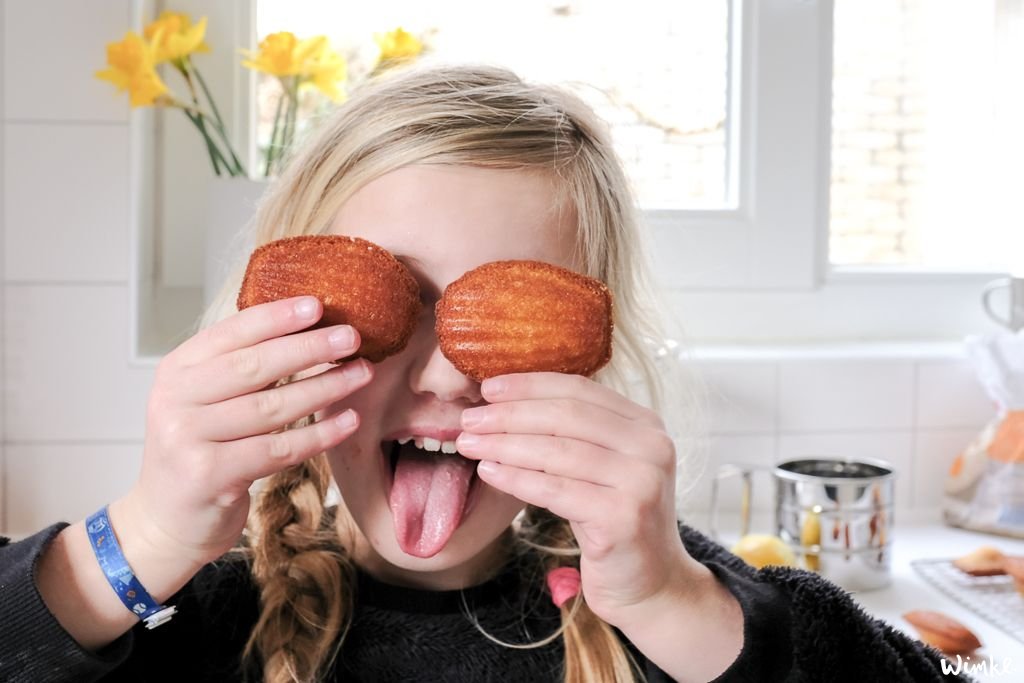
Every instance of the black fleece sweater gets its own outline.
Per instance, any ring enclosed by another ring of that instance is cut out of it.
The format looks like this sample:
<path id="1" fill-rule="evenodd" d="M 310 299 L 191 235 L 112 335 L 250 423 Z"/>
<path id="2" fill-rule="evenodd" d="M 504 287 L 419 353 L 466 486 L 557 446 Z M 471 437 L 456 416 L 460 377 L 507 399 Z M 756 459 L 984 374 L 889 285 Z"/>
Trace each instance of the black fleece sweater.
<path id="1" fill-rule="evenodd" d="M 244 560 L 220 560 L 204 567 L 170 602 L 180 611 L 170 622 L 149 632 L 140 624 L 96 654 L 82 650 L 44 605 L 34 581 L 35 566 L 46 545 L 66 524 L 61 522 L 15 544 L 0 536 L 0 681 L 13 683 L 189 681 L 242 681 L 238 659 L 249 632 L 257 619 L 259 600 Z M 543 586 L 543 577 L 528 576 L 512 563 L 494 579 L 463 591 L 432 592 L 382 584 L 365 574 L 359 574 L 354 621 L 329 680 L 362 681 L 561 681 L 563 654 L 560 638 L 541 648 L 525 650 L 506 648 L 487 639 L 466 615 L 470 613 L 484 631 L 509 643 L 536 642 L 558 626 L 558 614 Z M 738 599 L 744 616 L 744 644 L 738 659 L 715 681 L 949 681 L 939 667 L 939 653 L 865 613 L 843 590 L 810 572 L 776 566 L 756 571 L 695 530 L 683 525 L 680 532 L 688 552 L 712 571 Z M 650 682 L 671 680 L 624 639 Z"/>

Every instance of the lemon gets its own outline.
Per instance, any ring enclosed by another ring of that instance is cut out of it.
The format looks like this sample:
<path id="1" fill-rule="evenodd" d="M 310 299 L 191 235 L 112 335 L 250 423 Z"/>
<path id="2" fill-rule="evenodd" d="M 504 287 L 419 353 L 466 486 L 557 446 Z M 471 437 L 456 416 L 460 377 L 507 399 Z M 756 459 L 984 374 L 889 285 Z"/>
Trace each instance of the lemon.
<path id="1" fill-rule="evenodd" d="M 806 516 L 801 527 L 801 544 L 805 547 L 821 544 L 821 529 L 818 509 L 817 507 Z M 820 563 L 818 554 L 805 551 L 805 562 L 808 569 L 816 571 L 820 569 Z"/>
<path id="2" fill-rule="evenodd" d="M 777 536 L 765 534 L 749 534 L 744 536 L 731 548 L 732 552 L 749 564 L 758 569 L 767 565 L 797 566 L 795 555 L 791 549 Z"/>

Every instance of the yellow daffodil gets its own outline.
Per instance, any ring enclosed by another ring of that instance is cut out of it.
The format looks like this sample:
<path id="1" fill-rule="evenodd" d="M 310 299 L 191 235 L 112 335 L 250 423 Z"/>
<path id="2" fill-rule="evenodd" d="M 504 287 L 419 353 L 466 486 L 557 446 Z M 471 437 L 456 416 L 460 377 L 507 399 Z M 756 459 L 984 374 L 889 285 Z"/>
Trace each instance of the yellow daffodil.
<path id="1" fill-rule="evenodd" d="M 347 79 L 347 63 L 338 53 L 327 48 L 320 54 L 318 59 L 309 67 L 306 84 L 313 86 L 336 103 L 345 100 L 345 95 L 339 86 Z"/>
<path id="2" fill-rule="evenodd" d="M 154 57 L 157 64 L 168 61 L 176 63 L 194 52 L 205 53 L 210 51 L 204 39 L 207 22 L 207 17 L 201 18 L 197 24 L 193 25 L 188 14 L 165 11 L 156 19 L 144 28 L 144 37 L 150 41 L 154 51 Z"/>
<path id="3" fill-rule="evenodd" d="M 277 32 L 266 36 L 259 44 L 257 53 L 246 51 L 250 59 L 243 61 L 243 66 L 279 77 L 284 77 L 302 75 L 312 53 L 321 48 L 319 42 L 323 37 L 304 40 L 299 40 L 292 32 Z"/>
<path id="4" fill-rule="evenodd" d="M 328 40 L 324 35 L 301 40 L 289 32 L 278 32 L 267 36 L 262 40 L 256 53 L 247 52 L 249 59 L 243 61 L 243 66 L 282 78 L 296 77 L 296 87 L 313 86 L 335 101 L 343 99 L 339 86 L 347 77 L 347 62 L 331 48 Z"/>
<path id="5" fill-rule="evenodd" d="M 152 49 L 142 38 L 133 32 L 128 32 L 122 41 L 107 44 L 107 53 L 108 69 L 96 72 L 96 77 L 112 83 L 121 91 L 128 90 L 132 107 L 150 106 L 162 95 L 169 91 L 155 70 Z"/>
<path id="6" fill-rule="evenodd" d="M 423 50 L 423 43 L 415 36 L 400 27 L 392 31 L 382 34 L 375 35 L 375 39 L 380 49 L 379 62 L 390 62 L 394 63 L 408 61 L 420 55 Z"/>
<path id="7" fill-rule="evenodd" d="M 131 107 L 154 105 L 180 109 L 202 135 L 215 175 L 246 176 L 246 171 L 232 147 L 232 143 L 210 93 L 198 70 L 192 65 L 188 55 L 194 52 L 206 52 L 210 50 L 203 41 L 206 27 L 206 18 L 201 19 L 194 27 L 187 15 L 165 12 L 159 18 L 144 28 L 144 38 L 133 32 L 126 33 L 124 40 L 107 44 L 108 69 L 95 72 L 97 78 L 110 82 L 121 91 L 129 91 Z M 156 64 L 169 60 L 186 78 L 191 96 L 191 104 L 181 101 L 171 93 L 156 71 Z M 194 86 L 193 75 L 205 97 L 207 106 L 200 105 L 199 92 Z"/>

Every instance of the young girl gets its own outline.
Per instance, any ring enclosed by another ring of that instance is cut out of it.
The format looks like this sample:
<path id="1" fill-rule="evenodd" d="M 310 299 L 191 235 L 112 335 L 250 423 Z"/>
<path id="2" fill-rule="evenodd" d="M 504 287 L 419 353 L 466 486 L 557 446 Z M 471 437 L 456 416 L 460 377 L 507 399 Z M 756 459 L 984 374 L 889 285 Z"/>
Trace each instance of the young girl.
<path id="1" fill-rule="evenodd" d="M 335 681 L 551 681 L 942 680 L 938 654 L 860 611 L 844 592 L 812 573 L 782 567 L 755 571 L 675 518 L 676 452 L 657 413 L 629 397 L 641 379 L 657 404 L 659 378 L 644 340 L 660 338 L 648 312 L 633 200 L 604 128 L 582 101 L 558 89 L 526 84 L 506 70 L 488 67 L 433 67 L 408 71 L 365 88 L 325 123 L 270 189 L 256 217 L 255 245 L 298 234 L 351 234 L 377 243 L 403 261 L 420 282 L 423 315 L 406 350 L 374 366 L 362 360 L 331 366 L 359 346 L 358 331 L 346 326 L 309 330 L 323 312 L 315 297 L 298 297 L 235 311 L 241 270 L 227 283 L 201 331 L 161 360 L 150 397 L 142 472 L 135 488 L 109 506 L 109 517 L 56 525 L 0 550 L 0 679 L 7 681 Z M 508 374 L 478 383 L 459 373 L 437 349 L 432 308 L 448 283 L 481 264 L 504 259 L 535 259 L 560 265 L 605 281 L 615 296 L 615 333 L 612 363 L 593 378 L 547 373 Z M 139 585 L 128 591 L 178 609 L 172 620 L 147 630 L 110 586 L 94 538 L 109 525 Z M 395 441 L 406 442 L 394 466 L 389 456 Z M 260 480 L 260 495 L 250 510 L 250 486 Z"/>

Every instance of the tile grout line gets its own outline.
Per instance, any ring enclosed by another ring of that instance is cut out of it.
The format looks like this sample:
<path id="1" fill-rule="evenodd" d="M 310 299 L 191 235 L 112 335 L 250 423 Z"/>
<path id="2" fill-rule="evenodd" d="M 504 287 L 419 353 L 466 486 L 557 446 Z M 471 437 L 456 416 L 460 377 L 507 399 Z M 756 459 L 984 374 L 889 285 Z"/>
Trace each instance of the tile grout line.
<path id="1" fill-rule="evenodd" d="M 28 125 L 55 126 L 90 126 L 102 127 L 125 126 L 129 125 L 129 121 L 112 121 L 81 119 L 82 120 L 68 119 L 41 119 L 7 118 L 5 116 L 3 123 L 11 125 L 17 125 L 21 126 Z"/>
<path id="2" fill-rule="evenodd" d="M 773 416 L 772 420 L 773 426 L 773 463 L 778 462 L 781 458 L 781 386 L 782 364 L 779 360 L 773 363 L 774 375 L 774 397 Z"/>
<path id="3" fill-rule="evenodd" d="M 6 178 L 6 124 L 0 127 L 0 532 L 7 531 L 8 481 L 6 431 L 6 342 L 7 338 L 6 323 L 7 287 L 5 279 L 6 241 L 6 205 L 5 200 Z M 0 113 L 6 122 L 6 92 L 3 74 L 6 57 L 4 46 L 0 44 L 0 50 L 4 50 L 4 54 L 0 54 Z M 5 35 L 7 1 L 0 0 L 0 36 Z"/>
<path id="4" fill-rule="evenodd" d="M 100 446 L 143 445 L 145 441 L 143 437 L 136 439 L 121 439 L 117 438 L 109 439 L 99 439 L 95 438 L 79 439 L 42 439 L 38 440 L 30 439 L 6 439 L 5 446 L 22 447 L 74 446 Z"/>
<path id="5" fill-rule="evenodd" d="M 839 428 L 773 431 L 769 429 L 745 431 L 727 430 L 721 431 L 709 430 L 708 436 L 739 437 L 790 436 L 815 436 L 830 435 L 853 436 L 865 436 L 919 433 L 923 434 L 976 433 L 982 430 L 986 425 L 982 424 L 966 425 L 961 424 L 945 427 L 930 427 L 915 429 L 911 427 L 893 427 L 877 428 L 873 427 Z"/>
<path id="6" fill-rule="evenodd" d="M 917 479 L 917 446 L 919 422 L 918 407 L 918 402 L 920 394 L 920 361 L 915 361 L 912 366 L 911 416 L 912 426 L 909 459 L 909 474 L 910 482 L 908 495 L 912 508 L 916 503 L 916 490 L 914 483 Z"/>
<path id="7" fill-rule="evenodd" d="M 52 287 L 61 286 L 81 288 L 86 287 L 121 287 L 129 284 L 129 279 L 123 280 L 97 280 L 93 281 L 85 280 L 8 280 L 4 281 L 4 285 L 11 287 Z"/>

